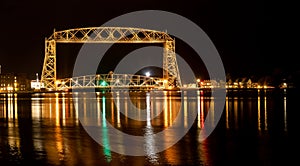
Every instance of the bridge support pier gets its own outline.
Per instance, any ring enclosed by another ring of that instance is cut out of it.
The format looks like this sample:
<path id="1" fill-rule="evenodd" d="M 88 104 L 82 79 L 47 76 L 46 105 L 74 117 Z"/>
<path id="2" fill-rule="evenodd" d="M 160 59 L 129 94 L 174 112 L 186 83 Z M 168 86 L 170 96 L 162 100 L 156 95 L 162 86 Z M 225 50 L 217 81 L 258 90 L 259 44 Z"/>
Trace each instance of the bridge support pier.
<path id="1" fill-rule="evenodd" d="M 169 89 L 169 87 L 181 87 L 181 81 L 178 67 L 176 58 L 175 45 L 175 40 L 168 40 L 164 42 L 164 46 L 163 61 L 163 76 L 164 80 L 167 80 L 167 82 L 165 85 L 164 83 L 165 89 Z"/>
<path id="2" fill-rule="evenodd" d="M 45 39 L 45 55 L 43 67 L 41 78 L 41 81 L 47 89 L 51 89 L 56 90 L 56 41 L 54 40 L 49 40 Z"/>

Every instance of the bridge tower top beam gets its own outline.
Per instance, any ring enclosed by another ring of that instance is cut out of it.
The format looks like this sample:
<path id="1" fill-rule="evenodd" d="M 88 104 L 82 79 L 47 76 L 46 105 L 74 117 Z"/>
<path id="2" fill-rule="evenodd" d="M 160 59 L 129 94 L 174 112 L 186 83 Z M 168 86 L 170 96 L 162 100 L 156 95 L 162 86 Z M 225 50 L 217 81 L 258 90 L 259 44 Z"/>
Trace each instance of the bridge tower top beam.
<path id="1" fill-rule="evenodd" d="M 168 33 L 152 30 L 139 28 L 123 27 L 92 27 L 88 28 L 82 28 L 72 29 L 60 31 L 55 31 L 47 40 L 54 40 L 58 43 L 163 43 L 166 41 L 171 41 L 174 39 L 167 34 Z"/>

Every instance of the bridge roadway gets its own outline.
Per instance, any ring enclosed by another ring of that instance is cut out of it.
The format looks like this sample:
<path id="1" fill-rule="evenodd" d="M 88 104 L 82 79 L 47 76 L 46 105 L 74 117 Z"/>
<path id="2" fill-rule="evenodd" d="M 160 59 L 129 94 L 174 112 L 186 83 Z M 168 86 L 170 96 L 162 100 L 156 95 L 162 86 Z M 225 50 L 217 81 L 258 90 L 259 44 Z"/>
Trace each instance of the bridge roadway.
<path id="1" fill-rule="evenodd" d="M 165 88 L 168 81 L 163 79 L 163 78 L 154 77 L 150 77 L 141 75 L 125 74 L 98 74 L 94 75 L 90 75 L 74 77 L 70 78 L 58 79 L 56 80 L 56 84 L 57 90 L 65 90 L 76 89 L 81 88 L 79 89 L 90 88 L 121 88 L 152 89 L 163 89 Z"/>

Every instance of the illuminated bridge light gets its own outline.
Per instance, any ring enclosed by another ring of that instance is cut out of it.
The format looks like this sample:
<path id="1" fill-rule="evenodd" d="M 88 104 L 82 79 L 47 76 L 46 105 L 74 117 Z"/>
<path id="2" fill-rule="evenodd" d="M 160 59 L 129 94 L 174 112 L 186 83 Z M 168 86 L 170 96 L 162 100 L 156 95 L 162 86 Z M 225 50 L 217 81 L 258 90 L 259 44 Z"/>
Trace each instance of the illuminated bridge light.
<path id="1" fill-rule="evenodd" d="M 101 87 L 102 86 L 108 86 L 108 83 L 106 81 L 102 80 L 99 81 Z"/>

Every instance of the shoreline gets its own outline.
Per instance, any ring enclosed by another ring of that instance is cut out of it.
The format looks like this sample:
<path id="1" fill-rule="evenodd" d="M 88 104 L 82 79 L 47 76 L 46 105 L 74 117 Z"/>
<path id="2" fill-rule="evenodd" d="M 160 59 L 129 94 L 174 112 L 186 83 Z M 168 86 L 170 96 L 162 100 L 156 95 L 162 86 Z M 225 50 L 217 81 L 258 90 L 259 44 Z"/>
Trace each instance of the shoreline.
<path id="1" fill-rule="evenodd" d="M 206 88 L 190 88 L 192 89 L 186 88 L 179 88 L 177 89 L 163 89 L 145 90 L 137 90 L 119 89 L 111 90 L 105 89 L 102 91 L 92 91 L 92 92 L 111 92 L 115 91 L 134 92 L 154 92 L 165 91 L 176 92 L 194 90 L 199 91 L 210 92 L 212 91 L 212 89 Z M 297 88 L 259 88 L 261 89 L 255 88 L 228 88 L 224 90 L 226 90 L 226 93 L 230 92 L 249 91 L 261 91 L 268 90 L 266 91 L 281 90 L 292 90 Z M 47 91 L 41 90 L 43 91 L 23 91 L 5 92 L 0 92 L 0 94 L 32 94 L 49 93 L 72 93 L 72 91 L 64 91 L 60 90 L 54 91 Z M 88 91 L 81 90 L 79 91 L 75 91 L 78 92 L 91 92 L 91 91 Z M 220 90 L 219 88 L 215 88 L 214 90 Z"/>

